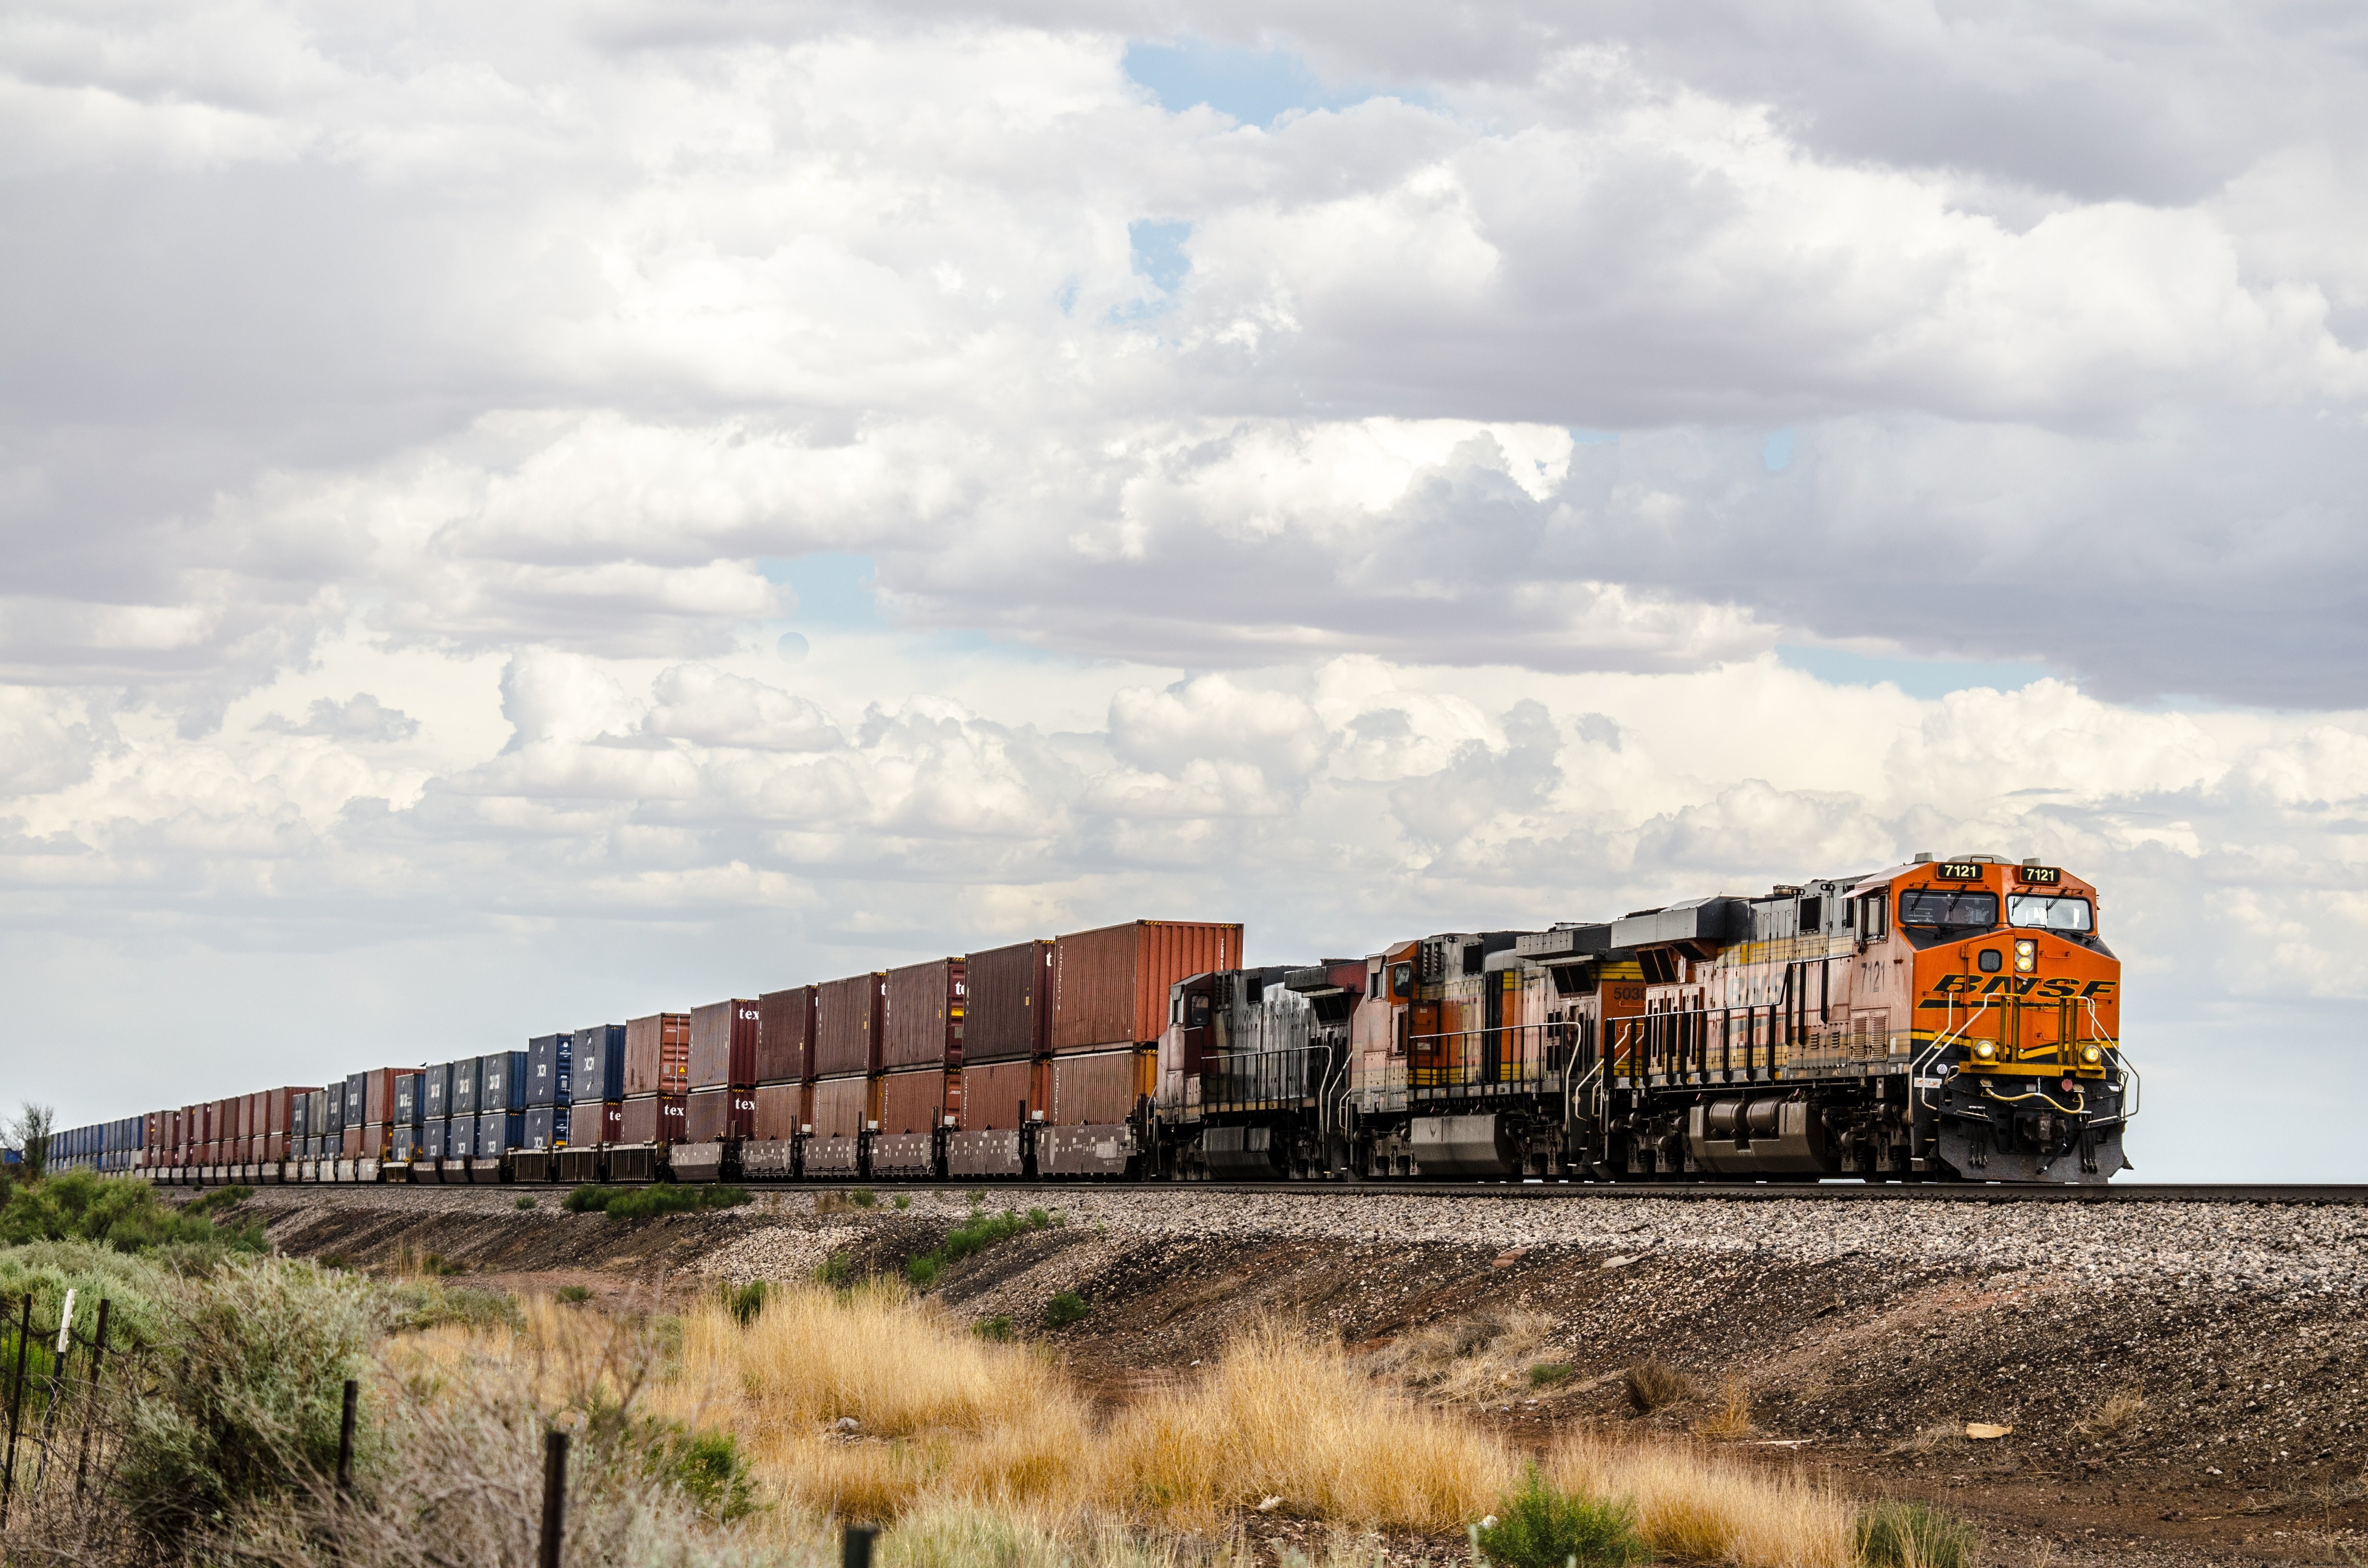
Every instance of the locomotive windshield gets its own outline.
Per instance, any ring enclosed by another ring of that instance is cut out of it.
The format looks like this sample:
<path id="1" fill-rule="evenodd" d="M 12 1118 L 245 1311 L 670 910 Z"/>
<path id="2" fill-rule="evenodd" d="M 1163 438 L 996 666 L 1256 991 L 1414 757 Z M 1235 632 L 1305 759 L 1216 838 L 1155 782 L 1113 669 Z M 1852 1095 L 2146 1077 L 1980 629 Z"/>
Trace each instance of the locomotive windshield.
<path id="1" fill-rule="evenodd" d="M 1909 889 L 1901 893 L 1899 918 L 1903 926 L 1939 926 L 1991 928 L 1998 924 L 1998 902 L 1996 893 L 1975 890 L 1931 887 Z"/>
<path id="2" fill-rule="evenodd" d="M 2018 926 L 2032 926 L 2058 931 L 2089 932 L 2093 926 L 2091 906 L 2089 900 L 2081 897 L 2029 895 L 2009 895 L 2008 903 L 2009 923 Z"/>

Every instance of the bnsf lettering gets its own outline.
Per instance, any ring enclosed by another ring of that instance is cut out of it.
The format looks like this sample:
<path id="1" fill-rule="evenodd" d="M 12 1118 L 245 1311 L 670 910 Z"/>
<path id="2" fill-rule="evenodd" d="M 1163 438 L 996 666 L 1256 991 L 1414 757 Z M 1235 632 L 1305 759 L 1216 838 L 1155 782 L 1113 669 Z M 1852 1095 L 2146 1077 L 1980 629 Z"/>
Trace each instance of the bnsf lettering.
<path id="1" fill-rule="evenodd" d="M 2102 979 L 2083 983 L 2066 976 L 2043 980 L 2034 976 L 1986 976 L 1975 973 L 1959 972 L 1942 975 L 1930 987 L 1933 995 L 1964 995 L 1977 992 L 1982 995 L 2030 996 L 2049 1000 L 2083 999 L 2110 1000 L 2118 989 L 2118 982 Z"/>

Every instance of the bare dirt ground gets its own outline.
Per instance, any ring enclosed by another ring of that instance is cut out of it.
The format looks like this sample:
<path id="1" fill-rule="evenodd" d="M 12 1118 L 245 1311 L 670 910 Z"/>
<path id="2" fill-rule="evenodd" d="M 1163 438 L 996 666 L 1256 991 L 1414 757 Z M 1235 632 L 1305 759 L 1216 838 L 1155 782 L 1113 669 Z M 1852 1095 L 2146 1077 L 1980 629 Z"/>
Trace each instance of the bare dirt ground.
<path id="1" fill-rule="evenodd" d="M 1016 1238 L 949 1270 L 937 1290 L 951 1311 L 1055 1344 L 1081 1381 L 1111 1402 L 1191 1373 L 1244 1322 L 1276 1312 L 1322 1329 L 1521 1439 L 1543 1443 L 1573 1424 L 1725 1444 L 1764 1464 L 1810 1467 L 1858 1494 L 1924 1497 L 1972 1517 L 1984 1528 L 1986 1562 L 2003 1563 L 2368 1563 L 2368 1212 L 2334 1207 L 2051 1205 L 1377 1197 L 1282 1192 L 1272 1197 L 1105 1187 L 985 1194 L 988 1204 L 1057 1207 L 1063 1224 Z M 749 1209 L 636 1221 L 562 1212 L 560 1188 L 270 1188 L 246 1204 L 282 1250 L 381 1271 L 418 1267 L 428 1256 L 489 1287 L 684 1292 L 726 1278 L 804 1278 L 836 1253 L 860 1270 L 898 1271 L 970 1209 L 961 1191 L 922 1191 L 906 1210 L 809 1191 L 763 1194 Z M 1667 1365 L 1677 1398 L 1640 1415 L 1622 1373 L 1646 1360 Z M 1065 1290 L 1092 1304 L 1081 1324 L 1047 1329 L 1045 1303 Z M 1281 1547 L 1304 1528 L 1286 1518 L 1257 1521 L 1259 1538 Z M 2011 1428 L 1995 1439 L 1968 1438 L 1968 1422 Z"/>

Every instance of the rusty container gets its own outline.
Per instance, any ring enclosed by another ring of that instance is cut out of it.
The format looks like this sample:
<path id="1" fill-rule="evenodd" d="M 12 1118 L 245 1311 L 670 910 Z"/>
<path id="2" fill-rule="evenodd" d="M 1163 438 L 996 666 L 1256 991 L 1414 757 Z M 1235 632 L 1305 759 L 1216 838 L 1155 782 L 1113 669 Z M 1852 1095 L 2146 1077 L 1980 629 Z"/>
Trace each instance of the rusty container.
<path id="1" fill-rule="evenodd" d="M 944 1123 L 946 1116 L 959 1113 L 962 1091 L 960 1075 L 939 1066 L 884 1073 L 879 1080 L 878 1130 L 884 1134 L 929 1133 Z"/>
<path id="2" fill-rule="evenodd" d="M 879 1068 L 884 1000 L 884 972 L 872 972 L 828 982 L 817 986 L 815 1046 L 812 1071 L 818 1077 L 875 1073 Z"/>
<path id="3" fill-rule="evenodd" d="M 1013 1131 L 1026 1124 L 1035 1113 L 1048 1112 L 1047 1064 L 1039 1059 L 965 1064 L 961 1073 L 960 1124 L 964 1131 Z"/>
<path id="4" fill-rule="evenodd" d="M 684 1096 L 631 1095 L 620 1102 L 620 1135 L 617 1141 L 624 1144 L 671 1144 L 684 1141 L 686 1108 Z"/>
<path id="5" fill-rule="evenodd" d="M 784 1141 L 793 1138 L 804 1124 L 807 1085 L 802 1083 L 760 1084 L 753 1092 L 754 1106 L 751 1137 L 763 1141 Z"/>
<path id="6" fill-rule="evenodd" d="M 687 1091 L 689 1082 L 689 1014 L 663 1013 L 628 1021 L 623 1088 L 625 1098 L 653 1094 L 679 1095 Z"/>
<path id="7" fill-rule="evenodd" d="M 609 1101 L 594 1104 L 579 1102 L 575 1108 L 575 1117 L 587 1128 L 593 1130 L 594 1141 L 602 1145 L 623 1142 L 622 1101 Z"/>
<path id="8" fill-rule="evenodd" d="M 817 987 L 804 985 L 761 994 L 758 999 L 759 1024 L 755 1078 L 757 1085 L 798 1084 L 810 1075 L 814 1027 Z"/>
<path id="9" fill-rule="evenodd" d="M 882 1067 L 885 1070 L 958 1065 L 962 1060 L 965 1009 L 964 959 L 948 958 L 894 969 L 885 974 Z"/>
<path id="10" fill-rule="evenodd" d="M 693 1089 L 686 1097 L 684 1142 L 703 1142 L 723 1139 L 745 1139 L 752 1134 L 756 1104 L 753 1089 L 715 1086 Z"/>
<path id="11" fill-rule="evenodd" d="M 1150 1079 L 1156 1072 L 1156 1051 L 1129 1050 L 1054 1057 L 1050 1066 L 1051 1088 L 1048 1121 L 1058 1126 L 1112 1125 L 1126 1121 L 1134 1111 L 1138 1096 L 1150 1093 Z"/>
<path id="12" fill-rule="evenodd" d="M 382 1067 L 362 1074 L 364 1113 L 361 1119 L 365 1124 L 392 1124 L 395 1119 L 397 1080 L 405 1075 L 405 1069 Z"/>
<path id="13" fill-rule="evenodd" d="M 755 1084 L 760 1032 L 760 1009 L 756 999 L 733 999 L 695 1007 L 691 1015 L 688 1084 L 692 1090 L 723 1087 L 749 1087 Z"/>
<path id="14" fill-rule="evenodd" d="M 1239 924 L 1138 921 L 1055 938 L 1051 1049 L 1057 1053 L 1156 1044 L 1167 1024 L 1170 986 L 1192 974 L 1240 967 L 1243 928 Z"/>
<path id="15" fill-rule="evenodd" d="M 965 1007 L 962 1048 L 964 1063 L 1023 1059 L 1042 1054 L 1049 1050 L 1052 1010 L 1053 942 L 1033 940 L 972 953 L 965 959 Z"/>
<path id="16" fill-rule="evenodd" d="M 862 1076 L 849 1076 L 834 1079 L 816 1080 L 811 1086 L 812 1107 L 811 1125 L 816 1137 L 852 1138 L 864 1130 L 865 1121 L 871 1119 L 873 1079 Z"/>

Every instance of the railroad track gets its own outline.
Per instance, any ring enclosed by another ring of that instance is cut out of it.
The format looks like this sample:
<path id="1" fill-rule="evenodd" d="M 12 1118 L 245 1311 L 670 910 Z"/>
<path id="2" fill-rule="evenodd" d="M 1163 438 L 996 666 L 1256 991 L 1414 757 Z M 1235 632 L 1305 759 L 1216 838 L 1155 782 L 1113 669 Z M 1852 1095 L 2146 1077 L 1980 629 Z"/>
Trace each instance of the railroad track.
<path id="1" fill-rule="evenodd" d="M 739 1182 L 750 1191 L 982 1191 L 1041 1194 L 1075 1190 L 1288 1195 L 1297 1193 L 1332 1197 L 1452 1197 L 1515 1200 L 1572 1199 L 1714 1200 L 1772 1200 L 2135 1203 L 2199 1202 L 2225 1204 L 2368 1205 L 2368 1184 L 2127 1184 L 2055 1187 L 1961 1183 L 1899 1184 L 1796 1183 L 1609 1184 L 1549 1182 L 1286 1182 L 1095 1183 L 999 1182 L 981 1179 L 964 1182 Z"/>

